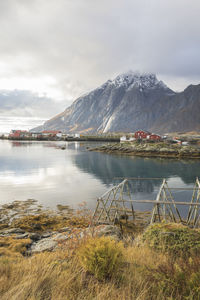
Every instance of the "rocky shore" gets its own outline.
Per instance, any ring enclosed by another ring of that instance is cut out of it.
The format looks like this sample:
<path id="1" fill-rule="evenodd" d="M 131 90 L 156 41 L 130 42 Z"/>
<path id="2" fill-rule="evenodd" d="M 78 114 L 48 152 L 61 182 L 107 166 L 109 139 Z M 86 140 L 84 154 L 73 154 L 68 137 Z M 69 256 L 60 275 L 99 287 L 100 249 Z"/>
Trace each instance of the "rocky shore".
<path id="1" fill-rule="evenodd" d="M 95 236 L 99 237 L 104 236 L 109 236 L 118 241 L 122 238 L 120 229 L 118 227 L 109 225 L 102 225 L 90 227 L 90 216 L 88 211 L 84 207 L 79 211 L 73 211 L 67 206 L 58 205 L 55 211 L 45 209 L 34 200 L 30 199 L 26 201 L 15 201 L 10 204 L 2 205 L 0 209 L 0 256 L 5 255 L 20 255 L 27 256 L 46 251 L 53 251 L 65 249 L 69 249 L 72 245 L 76 246 L 78 242 L 91 236 Z"/>
<path id="2" fill-rule="evenodd" d="M 118 154 L 134 156 L 149 157 L 160 157 L 167 158 L 196 159 L 200 159 L 200 147 L 191 146 L 191 145 L 184 146 L 177 144 L 173 144 L 165 142 L 154 142 L 156 143 L 142 142 L 141 143 L 137 142 L 121 143 L 109 144 L 94 148 L 90 148 L 89 151 L 96 151 L 114 154 Z"/>
<path id="3" fill-rule="evenodd" d="M 128 235 L 120 226 L 106 225 L 90 226 L 90 213 L 83 205 L 79 211 L 73 211 L 67 206 L 60 205 L 53 211 L 42 207 L 34 200 L 30 199 L 26 201 L 15 201 L 9 204 L 5 204 L 0 207 L 0 300 L 31 299 L 35 300 L 92 299 L 139 299 L 143 300 L 150 299 L 154 300 L 161 299 L 200 299 L 200 292 L 199 288 L 200 282 L 199 276 L 200 262 L 199 258 L 200 250 L 200 229 L 192 229 L 181 224 L 160 222 L 146 227 L 139 233 L 132 230 Z"/>

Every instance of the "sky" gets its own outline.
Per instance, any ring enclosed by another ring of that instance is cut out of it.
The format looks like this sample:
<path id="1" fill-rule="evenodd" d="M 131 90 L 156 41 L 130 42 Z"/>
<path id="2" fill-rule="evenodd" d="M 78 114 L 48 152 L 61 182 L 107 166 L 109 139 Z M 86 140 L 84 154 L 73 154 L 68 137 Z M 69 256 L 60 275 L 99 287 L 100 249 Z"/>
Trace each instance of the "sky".
<path id="1" fill-rule="evenodd" d="M 56 113 L 69 105 L 78 97 L 120 74 L 129 70 L 155 73 L 159 80 L 163 80 L 168 86 L 176 91 L 182 91 L 191 83 L 196 84 L 200 83 L 200 19 L 199 15 L 200 9 L 200 0 L 81 0 L 0 0 L 0 90 L 25 90 L 34 93 L 38 93 L 40 101 L 45 98 L 57 104 Z M 52 107 L 49 115 L 53 114 Z M 46 117 L 48 109 L 46 104 Z M 12 100 L 8 100 L 12 106 Z M 13 107 L 17 105 L 15 100 Z"/>

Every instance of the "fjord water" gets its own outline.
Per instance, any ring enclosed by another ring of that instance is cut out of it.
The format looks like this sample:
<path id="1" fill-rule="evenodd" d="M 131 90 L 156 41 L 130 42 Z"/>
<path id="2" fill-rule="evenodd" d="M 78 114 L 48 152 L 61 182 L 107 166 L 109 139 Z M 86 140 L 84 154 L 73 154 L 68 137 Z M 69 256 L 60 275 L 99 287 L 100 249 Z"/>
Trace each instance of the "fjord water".
<path id="1" fill-rule="evenodd" d="M 167 178 L 169 186 L 174 187 L 192 188 L 194 184 L 196 177 L 200 175 L 200 160 L 185 160 L 150 158 L 144 158 L 125 156 L 117 156 L 96 152 L 87 151 L 87 147 L 97 146 L 93 143 L 67 142 L 65 151 L 60 148 L 66 142 L 44 142 L 16 141 L 0 140 L 0 204 L 10 203 L 15 200 L 37 199 L 44 206 L 55 208 L 57 204 L 68 205 L 75 207 L 79 204 L 85 201 L 90 208 L 94 208 L 96 204 L 96 199 L 115 184 L 119 182 L 125 177 L 134 177 Z M 140 180 L 132 180 L 133 199 L 155 199 L 161 183 L 162 179 Z M 192 191 L 175 191 L 175 196 L 177 201 L 190 201 L 191 197 Z M 150 205 L 143 205 L 143 209 L 148 209 Z M 140 208 L 139 204 L 134 208 Z"/>

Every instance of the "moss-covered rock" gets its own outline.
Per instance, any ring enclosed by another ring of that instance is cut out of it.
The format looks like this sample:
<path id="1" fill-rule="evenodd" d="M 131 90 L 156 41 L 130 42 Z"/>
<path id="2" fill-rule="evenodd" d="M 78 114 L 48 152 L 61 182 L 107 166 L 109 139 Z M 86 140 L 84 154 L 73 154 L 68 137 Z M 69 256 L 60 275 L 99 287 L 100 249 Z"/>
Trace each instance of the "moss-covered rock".
<path id="1" fill-rule="evenodd" d="M 16 228 L 20 228 L 28 232 L 39 232 L 55 230 L 55 231 L 67 226 L 74 227 L 83 228 L 88 227 L 89 223 L 87 218 L 82 216 L 77 216 L 72 214 L 72 215 L 68 217 L 66 216 L 49 214 L 48 216 L 46 213 L 40 213 L 42 214 L 24 216 L 14 220 L 11 224 L 11 226 Z"/>

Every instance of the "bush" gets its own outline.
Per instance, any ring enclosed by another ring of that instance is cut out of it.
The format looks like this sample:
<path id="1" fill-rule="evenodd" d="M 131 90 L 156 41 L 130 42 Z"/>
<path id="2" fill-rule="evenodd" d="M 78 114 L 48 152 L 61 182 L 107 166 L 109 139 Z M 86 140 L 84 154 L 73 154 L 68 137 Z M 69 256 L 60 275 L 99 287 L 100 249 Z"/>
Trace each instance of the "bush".
<path id="1" fill-rule="evenodd" d="M 109 237 L 102 237 L 100 238 L 91 238 L 87 240 L 84 244 L 82 244 L 78 251 L 79 260 L 82 265 L 85 269 L 87 271 L 94 275 L 97 279 L 102 280 L 107 279 L 120 274 L 120 271 L 124 261 L 123 250 L 123 244 L 110 239 Z"/>
<path id="2" fill-rule="evenodd" d="M 200 232 L 197 230 L 189 228 L 180 224 L 172 223 L 158 223 L 150 226 L 146 230 L 143 235 L 143 241 L 147 243 L 148 246 L 156 250 L 159 250 L 174 255 L 180 255 L 187 256 L 191 254 L 200 254 Z"/>

